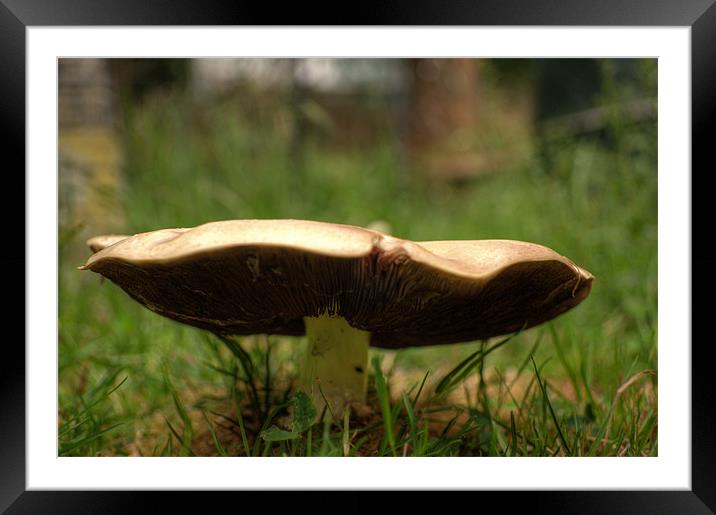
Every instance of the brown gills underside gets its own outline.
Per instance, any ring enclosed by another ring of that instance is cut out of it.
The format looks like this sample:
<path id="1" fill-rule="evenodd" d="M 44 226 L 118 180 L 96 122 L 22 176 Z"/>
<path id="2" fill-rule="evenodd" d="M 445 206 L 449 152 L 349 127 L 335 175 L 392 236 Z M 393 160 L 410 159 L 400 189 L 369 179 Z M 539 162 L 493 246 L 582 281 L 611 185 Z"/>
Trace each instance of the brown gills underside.
<path id="1" fill-rule="evenodd" d="M 581 302 L 589 294 L 591 279 L 585 280 L 576 268 L 558 260 L 533 261 L 513 264 L 482 280 L 469 280 L 409 259 L 405 254 L 384 252 L 378 248 L 364 257 L 339 257 L 314 254 L 294 249 L 240 246 L 202 254 L 198 253 L 170 263 L 133 264 L 123 260 L 108 258 L 94 262 L 90 269 L 107 277 L 148 308 L 171 319 L 224 334 L 269 334 L 304 335 L 303 317 L 329 314 L 344 317 L 351 326 L 372 332 L 371 345 L 392 348 L 473 341 L 526 329 L 555 317 Z"/>

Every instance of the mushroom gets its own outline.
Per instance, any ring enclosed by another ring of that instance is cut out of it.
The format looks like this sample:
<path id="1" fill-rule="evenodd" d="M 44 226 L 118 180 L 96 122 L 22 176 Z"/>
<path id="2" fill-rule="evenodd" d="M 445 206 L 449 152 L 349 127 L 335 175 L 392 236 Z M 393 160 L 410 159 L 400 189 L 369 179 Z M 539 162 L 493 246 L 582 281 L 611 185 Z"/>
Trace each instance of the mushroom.
<path id="1" fill-rule="evenodd" d="M 258 334 L 307 335 L 308 347 L 301 370 L 301 386 L 321 409 L 326 398 L 335 417 L 351 402 L 365 402 L 369 345 L 391 349 L 472 341 L 520 331 L 551 319 L 579 304 L 590 292 L 593 276 L 553 250 L 537 244 L 508 240 L 446 241 L 413 242 L 355 226 L 300 220 L 234 220 L 209 223 L 193 228 L 155 230 L 128 237 L 115 236 L 87 241 L 96 250 L 83 267 L 107 277 L 140 303 L 160 315 L 225 336 Z"/>

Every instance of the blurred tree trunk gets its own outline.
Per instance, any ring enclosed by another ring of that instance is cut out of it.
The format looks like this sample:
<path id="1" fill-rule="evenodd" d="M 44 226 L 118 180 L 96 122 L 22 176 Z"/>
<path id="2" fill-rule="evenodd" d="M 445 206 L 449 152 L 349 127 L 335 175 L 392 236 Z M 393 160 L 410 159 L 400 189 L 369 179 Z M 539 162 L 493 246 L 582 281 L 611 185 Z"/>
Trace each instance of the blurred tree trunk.
<path id="1" fill-rule="evenodd" d="M 115 96 L 108 59 L 60 59 L 58 67 L 59 95 L 59 202 L 61 227 L 87 235 L 122 230 L 123 217 L 119 200 L 122 154 L 118 132 Z"/>
<path id="2" fill-rule="evenodd" d="M 479 61 L 472 59 L 414 59 L 410 61 L 407 142 L 408 164 L 411 170 L 432 179 L 444 180 L 457 179 L 472 175 L 479 166 L 479 157 L 471 149 L 472 131 L 477 122 L 477 106 Z"/>

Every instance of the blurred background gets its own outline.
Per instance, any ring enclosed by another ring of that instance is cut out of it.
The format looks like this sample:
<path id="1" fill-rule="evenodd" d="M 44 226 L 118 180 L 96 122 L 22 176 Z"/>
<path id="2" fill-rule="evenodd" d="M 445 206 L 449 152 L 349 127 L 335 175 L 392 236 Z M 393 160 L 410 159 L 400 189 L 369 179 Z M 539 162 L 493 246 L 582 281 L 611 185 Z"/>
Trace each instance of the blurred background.
<path id="1" fill-rule="evenodd" d="M 101 424 L 123 423 L 85 443 L 84 452 L 111 454 L 152 454 L 148 440 L 169 414 L 174 387 L 188 401 L 207 398 L 220 378 L 205 365 L 207 345 L 200 331 L 165 320 L 139 306 L 112 284 L 101 284 L 97 275 L 75 270 L 90 256 L 84 240 L 96 234 L 128 234 L 172 227 L 189 227 L 216 220 L 250 218 L 299 218 L 374 227 L 402 238 L 416 240 L 477 239 L 515 239 L 545 244 L 596 275 L 592 294 L 584 303 L 550 325 L 559 331 L 530 330 L 489 358 L 504 375 L 516 371 L 532 348 L 542 360 L 561 395 L 586 411 L 595 396 L 611 394 L 633 371 L 656 368 L 657 238 L 657 61 L 653 59 L 60 59 L 59 64 L 59 368 L 60 419 L 88 404 L 101 388 L 128 378 L 105 405 Z M 403 371 L 449 368 L 475 347 L 464 345 L 384 353 L 387 361 Z"/>

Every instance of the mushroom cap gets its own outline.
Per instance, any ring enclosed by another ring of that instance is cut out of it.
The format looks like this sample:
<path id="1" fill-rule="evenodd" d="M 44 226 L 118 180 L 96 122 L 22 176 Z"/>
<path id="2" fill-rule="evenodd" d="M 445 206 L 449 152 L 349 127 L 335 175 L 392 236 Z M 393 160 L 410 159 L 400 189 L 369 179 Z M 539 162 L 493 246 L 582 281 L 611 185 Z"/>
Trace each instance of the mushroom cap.
<path id="1" fill-rule="evenodd" d="M 326 314 L 344 317 L 352 327 L 371 332 L 371 345 L 387 348 L 443 344 L 477 340 L 519 331 L 552 319 L 580 303 L 590 292 L 593 276 L 563 256 L 542 245 L 509 240 L 443 241 L 413 242 L 355 226 L 300 220 L 234 220 L 208 223 L 194 228 L 156 230 L 124 238 L 93 254 L 82 269 L 88 269 L 107 277 L 144 306 L 168 318 L 223 334 L 305 334 L 303 317 Z"/>
<path id="2" fill-rule="evenodd" d="M 90 238 L 86 241 L 86 245 L 94 252 L 97 252 L 120 241 L 130 236 L 127 235 L 101 235 Z"/>

